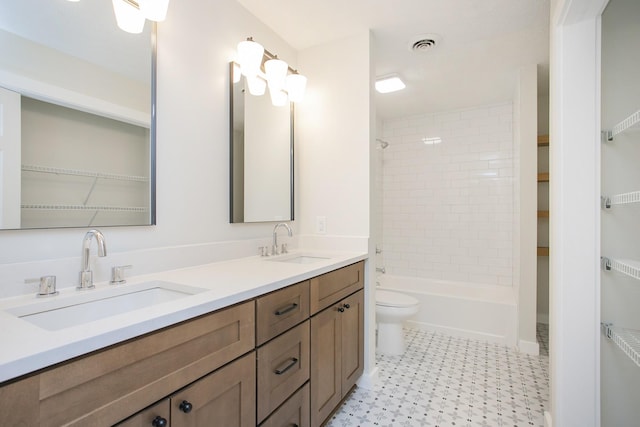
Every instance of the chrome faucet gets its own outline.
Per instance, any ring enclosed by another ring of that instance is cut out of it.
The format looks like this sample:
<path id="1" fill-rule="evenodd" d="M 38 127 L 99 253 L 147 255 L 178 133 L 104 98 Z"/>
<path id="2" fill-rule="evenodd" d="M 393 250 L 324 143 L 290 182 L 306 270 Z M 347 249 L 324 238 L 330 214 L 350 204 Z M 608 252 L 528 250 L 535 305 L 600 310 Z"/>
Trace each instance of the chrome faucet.
<path id="1" fill-rule="evenodd" d="M 286 228 L 288 233 L 288 237 L 292 237 L 292 231 L 289 225 L 285 223 L 279 223 L 275 225 L 273 232 L 273 239 L 272 254 L 277 256 L 280 252 L 278 248 L 277 234 L 278 228 L 282 226 Z M 282 251 L 285 252 L 287 251 Z"/>
<path id="2" fill-rule="evenodd" d="M 90 289 L 94 288 L 92 271 L 90 269 L 90 246 L 92 238 L 95 237 L 98 247 L 98 256 L 103 257 L 107 255 L 106 244 L 104 236 L 99 230 L 93 229 L 85 234 L 82 246 L 82 269 L 80 273 L 80 283 L 77 289 L 82 290 Z"/>

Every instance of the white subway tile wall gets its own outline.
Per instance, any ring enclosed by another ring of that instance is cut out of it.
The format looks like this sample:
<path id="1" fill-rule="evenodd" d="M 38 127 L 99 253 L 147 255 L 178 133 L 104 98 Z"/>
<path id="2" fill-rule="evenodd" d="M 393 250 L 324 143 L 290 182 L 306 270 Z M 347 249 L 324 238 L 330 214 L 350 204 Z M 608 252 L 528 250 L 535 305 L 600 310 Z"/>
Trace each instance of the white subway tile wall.
<path id="1" fill-rule="evenodd" d="M 382 183 L 384 264 L 388 274 L 466 282 L 510 286 L 513 282 L 514 180 L 513 109 L 511 102 L 449 112 L 428 114 L 385 121 L 383 125 L 383 138 L 391 144 L 383 152 Z M 441 143 L 423 143 L 424 138 L 441 138 Z"/>

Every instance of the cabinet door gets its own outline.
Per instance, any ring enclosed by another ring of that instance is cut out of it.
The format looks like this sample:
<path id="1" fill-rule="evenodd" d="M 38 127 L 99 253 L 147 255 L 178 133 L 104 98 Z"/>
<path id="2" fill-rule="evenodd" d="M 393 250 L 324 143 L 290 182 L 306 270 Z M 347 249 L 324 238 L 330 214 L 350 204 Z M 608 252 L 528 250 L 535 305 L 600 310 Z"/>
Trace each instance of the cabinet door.
<path id="1" fill-rule="evenodd" d="M 364 355 L 364 291 L 361 290 L 356 293 L 342 300 L 340 304 L 345 310 L 340 313 L 341 321 L 342 343 L 341 347 L 342 351 L 342 370 L 341 374 L 342 380 L 342 395 L 345 396 L 363 373 Z"/>
<path id="2" fill-rule="evenodd" d="M 196 382 L 182 391 L 174 395 L 171 400 L 171 427 L 211 427 L 215 426 L 226 427 L 247 427 L 256 425 L 255 407 L 256 403 L 255 381 L 256 377 L 255 360 L 255 351 L 247 355 Z"/>
<path id="3" fill-rule="evenodd" d="M 170 403 L 169 399 L 166 399 L 146 409 L 117 425 L 117 427 L 168 427 L 170 418 Z"/>
<path id="4" fill-rule="evenodd" d="M 312 427 L 319 426 L 327 418 L 342 399 L 341 384 L 341 347 L 342 343 L 339 306 L 332 306 L 319 313 L 311 319 L 311 423 Z"/>

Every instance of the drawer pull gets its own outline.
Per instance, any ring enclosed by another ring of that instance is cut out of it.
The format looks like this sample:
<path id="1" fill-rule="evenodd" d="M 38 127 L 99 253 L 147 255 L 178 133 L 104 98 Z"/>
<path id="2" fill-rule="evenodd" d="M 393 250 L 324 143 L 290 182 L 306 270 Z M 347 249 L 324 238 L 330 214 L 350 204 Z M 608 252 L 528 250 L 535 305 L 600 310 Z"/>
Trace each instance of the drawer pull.
<path id="1" fill-rule="evenodd" d="M 156 416 L 152 422 L 152 426 L 155 427 L 166 427 L 168 424 L 166 419 L 160 416 Z"/>
<path id="2" fill-rule="evenodd" d="M 293 303 L 289 305 L 279 309 L 275 311 L 275 315 L 279 316 L 287 313 L 293 310 L 298 307 L 298 304 L 297 303 Z"/>
<path id="3" fill-rule="evenodd" d="M 185 400 L 184 400 L 180 403 L 179 408 L 182 412 L 187 413 L 191 412 L 193 408 L 193 405 L 189 402 Z"/>
<path id="4" fill-rule="evenodd" d="M 343 307 L 347 309 L 351 308 L 350 307 L 350 304 L 343 304 Z"/>
<path id="5" fill-rule="evenodd" d="M 345 308 L 343 307 L 339 307 L 337 310 L 341 313 L 345 312 Z"/>
<path id="6" fill-rule="evenodd" d="M 277 375 L 281 375 L 297 364 L 298 360 L 297 358 L 291 358 L 291 359 L 286 366 L 279 368 L 278 368 L 273 372 Z"/>

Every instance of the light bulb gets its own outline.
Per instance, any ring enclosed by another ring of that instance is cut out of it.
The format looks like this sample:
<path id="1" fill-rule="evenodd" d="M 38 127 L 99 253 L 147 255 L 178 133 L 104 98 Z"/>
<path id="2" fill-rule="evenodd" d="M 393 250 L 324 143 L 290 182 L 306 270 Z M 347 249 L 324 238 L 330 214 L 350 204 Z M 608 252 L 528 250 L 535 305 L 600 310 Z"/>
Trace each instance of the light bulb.
<path id="1" fill-rule="evenodd" d="M 265 71 L 270 90 L 271 89 L 277 91 L 285 88 L 286 77 L 287 75 L 288 67 L 287 62 L 277 59 L 271 59 L 265 62 Z"/>
<path id="2" fill-rule="evenodd" d="M 291 74 L 286 77 L 286 88 L 290 102 L 301 102 L 304 97 L 306 87 L 307 79 L 305 76 L 295 73 L 297 74 Z"/>
<path id="3" fill-rule="evenodd" d="M 237 54 L 238 52 L 237 60 L 240 65 L 242 74 L 248 77 L 252 77 L 258 74 L 262 62 L 264 51 L 263 46 L 258 43 L 251 40 L 246 40 L 239 43 L 237 47 Z"/>
<path id="4" fill-rule="evenodd" d="M 270 86 L 269 91 L 272 103 L 275 106 L 283 106 L 287 105 L 288 101 L 287 93 L 285 92 L 281 89 L 271 89 L 271 87 Z"/>
<path id="5" fill-rule="evenodd" d="M 250 77 L 246 77 L 247 84 L 249 88 L 249 92 L 251 95 L 260 96 L 265 94 L 266 88 L 266 81 L 262 77 L 258 76 L 254 76 Z"/>
<path id="6" fill-rule="evenodd" d="M 144 27 L 145 19 L 144 15 L 135 7 L 129 3 L 123 0 L 112 0 L 113 7 L 118 27 L 127 32 L 135 34 L 141 33 Z"/>

